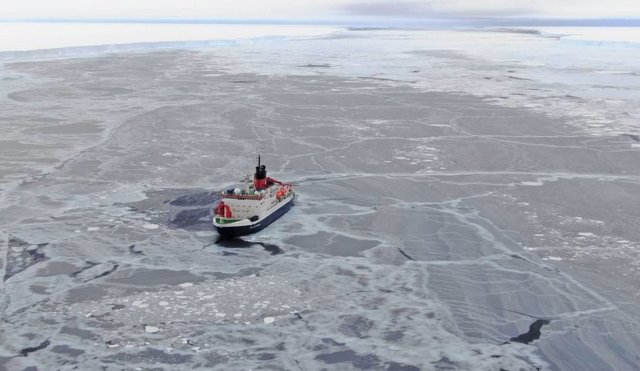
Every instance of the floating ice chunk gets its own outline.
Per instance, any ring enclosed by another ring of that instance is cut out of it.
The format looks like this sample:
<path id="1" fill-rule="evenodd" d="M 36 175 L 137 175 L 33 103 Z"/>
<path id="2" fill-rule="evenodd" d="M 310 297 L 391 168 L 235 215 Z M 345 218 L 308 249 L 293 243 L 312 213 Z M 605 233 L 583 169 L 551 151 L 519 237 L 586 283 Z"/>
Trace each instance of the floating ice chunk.
<path id="1" fill-rule="evenodd" d="M 143 226 L 144 229 L 150 229 L 148 230 L 158 229 L 159 227 L 159 225 L 157 224 L 149 223 L 145 223 Z"/>
<path id="2" fill-rule="evenodd" d="M 152 326 L 148 325 L 146 326 L 145 327 L 145 332 L 148 333 L 157 333 L 159 330 L 159 328 L 155 326 Z"/>
<path id="3" fill-rule="evenodd" d="M 521 185 L 528 186 L 541 186 L 544 184 L 541 182 L 525 182 L 527 181 L 523 182 L 522 181 Z"/>
<path id="4" fill-rule="evenodd" d="M 590 232 L 579 232 L 578 235 L 585 237 L 590 237 L 594 236 L 594 234 Z"/>
<path id="5" fill-rule="evenodd" d="M 193 283 L 189 282 L 185 282 L 185 283 L 180 284 L 177 286 L 184 288 L 188 288 L 193 286 Z"/>
<path id="6" fill-rule="evenodd" d="M 144 308 L 148 307 L 148 304 L 145 304 L 144 301 L 140 300 L 132 302 L 132 305 L 139 308 Z"/>
<path id="7" fill-rule="evenodd" d="M 265 317 L 264 319 L 264 323 L 266 324 L 270 324 L 275 322 L 275 318 L 273 317 Z"/>
<path id="8" fill-rule="evenodd" d="M 100 230 L 100 227 L 89 227 L 88 226 L 87 231 L 96 231 Z"/>

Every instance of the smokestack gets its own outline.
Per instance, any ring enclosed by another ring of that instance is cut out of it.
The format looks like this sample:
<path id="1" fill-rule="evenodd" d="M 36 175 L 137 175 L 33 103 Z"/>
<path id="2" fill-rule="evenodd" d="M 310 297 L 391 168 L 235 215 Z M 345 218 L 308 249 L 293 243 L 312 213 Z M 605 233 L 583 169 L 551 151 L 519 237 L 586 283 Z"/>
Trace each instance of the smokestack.
<path id="1" fill-rule="evenodd" d="M 259 154 L 258 159 L 258 166 L 256 167 L 256 171 L 254 177 L 254 184 L 255 188 L 259 190 L 260 189 L 266 188 L 267 184 L 267 174 L 266 167 L 265 165 L 261 165 L 261 159 Z"/>

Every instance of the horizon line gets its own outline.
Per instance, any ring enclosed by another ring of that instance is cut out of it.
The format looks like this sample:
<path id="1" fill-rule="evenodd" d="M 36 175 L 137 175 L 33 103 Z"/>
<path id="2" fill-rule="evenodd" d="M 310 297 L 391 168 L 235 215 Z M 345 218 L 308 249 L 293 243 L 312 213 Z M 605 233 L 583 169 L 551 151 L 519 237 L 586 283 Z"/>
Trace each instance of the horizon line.
<path id="1" fill-rule="evenodd" d="M 635 27 L 640 26 L 640 18 L 544 18 L 532 18 L 517 17 L 509 18 L 465 17 L 411 19 L 393 18 L 384 19 L 355 17 L 351 19 L 273 19 L 235 18 L 231 19 L 215 18 L 154 17 L 38 17 L 34 18 L 16 17 L 0 18 L 0 23 L 87 23 L 140 24 L 213 24 L 246 25 L 254 24 L 261 25 L 319 25 L 348 26 L 367 25 L 388 26 L 395 27 L 403 25 L 409 26 L 448 25 L 509 26 L 584 26 Z"/>

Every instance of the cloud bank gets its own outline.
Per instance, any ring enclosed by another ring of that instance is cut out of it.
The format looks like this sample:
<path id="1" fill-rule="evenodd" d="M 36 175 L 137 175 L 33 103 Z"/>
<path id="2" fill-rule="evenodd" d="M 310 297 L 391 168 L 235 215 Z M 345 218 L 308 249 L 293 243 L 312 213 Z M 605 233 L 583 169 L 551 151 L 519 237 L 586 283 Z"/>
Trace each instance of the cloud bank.
<path id="1" fill-rule="evenodd" d="M 377 0 L 360 1 L 355 0 L 343 3 L 342 8 L 345 13 L 355 16 L 389 17 L 404 18 L 493 18 L 516 17 L 574 18 L 594 18 L 617 17 L 623 18 L 640 17 L 640 0 L 538 0 L 533 1 L 511 0 L 401 0 L 397 1 Z"/>
<path id="2" fill-rule="evenodd" d="M 181 18 L 220 19 L 272 19 L 289 20 L 371 18 L 383 19 L 394 18 L 421 19 L 456 18 L 498 18 L 521 17 L 566 18 L 600 18 L 613 17 L 640 18 L 640 0 L 484 0 L 281 0 L 56 0 L 1 0 L 0 18 L 74 18 Z"/>

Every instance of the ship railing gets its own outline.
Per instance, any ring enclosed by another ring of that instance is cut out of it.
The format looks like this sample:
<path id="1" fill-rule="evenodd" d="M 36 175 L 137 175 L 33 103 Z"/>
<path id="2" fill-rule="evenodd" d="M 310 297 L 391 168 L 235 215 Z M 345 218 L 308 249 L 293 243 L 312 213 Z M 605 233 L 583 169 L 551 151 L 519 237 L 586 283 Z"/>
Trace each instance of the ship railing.
<path id="1" fill-rule="evenodd" d="M 263 196 L 262 195 L 256 196 L 258 195 L 246 195 L 239 194 L 241 195 L 231 194 L 222 194 L 222 198 L 240 199 L 242 200 L 246 199 L 251 200 L 259 200 L 263 198 Z"/>

